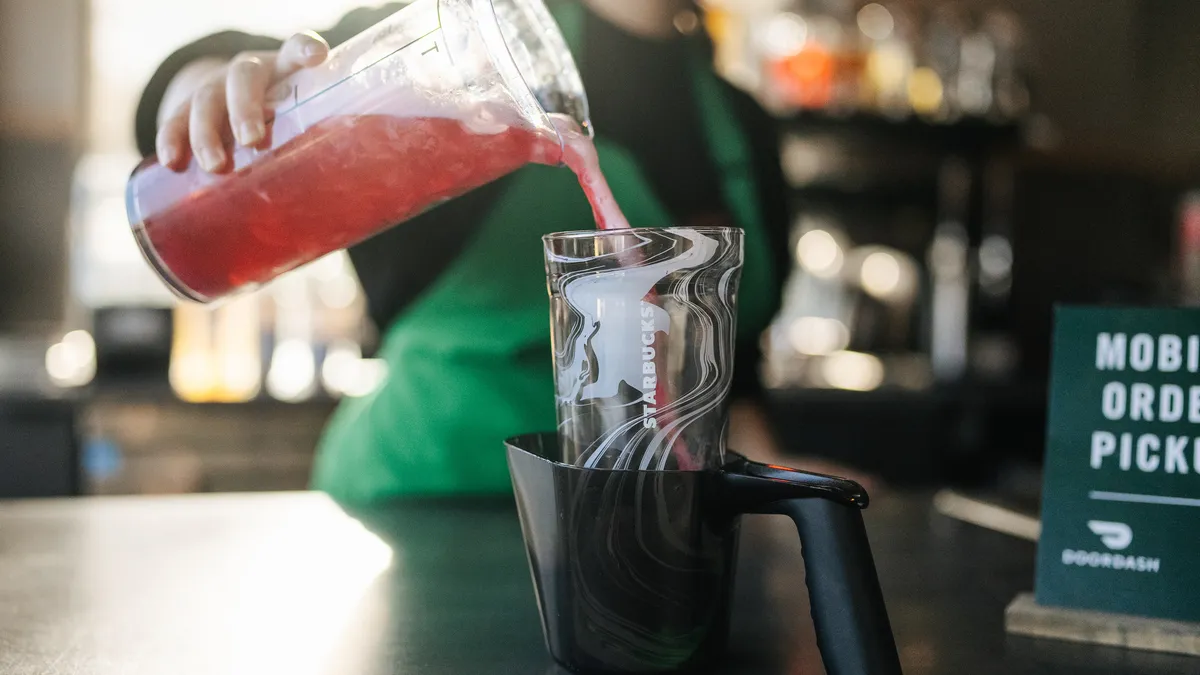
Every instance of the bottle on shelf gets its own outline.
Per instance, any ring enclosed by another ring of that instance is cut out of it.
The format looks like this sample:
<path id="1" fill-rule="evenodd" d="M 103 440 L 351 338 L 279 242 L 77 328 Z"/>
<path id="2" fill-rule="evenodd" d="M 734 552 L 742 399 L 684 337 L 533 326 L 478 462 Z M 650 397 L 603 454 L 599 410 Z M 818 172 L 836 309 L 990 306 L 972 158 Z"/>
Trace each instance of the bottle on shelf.
<path id="1" fill-rule="evenodd" d="M 971 174 L 965 162 L 957 158 L 950 158 L 943 165 L 938 185 L 940 214 L 927 255 L 931 292 L 931 307 L 928 351 L 933 374 L 938 381 L 947 382 L 957 381 L 966 373 L 968 362 L 971 275 L 967 224 L 971 182 Z"/>
<path id="2" fill-rule="evenodd" d="M 995 106 L 994 90 L 996 79 L 997 46 L 992 34 L 981 25 L 977 26 L 961 38 L 959 52 L 959 69 L 953 80 L 952 88 L 957 106 L 963 115 L 975 117 L 986 117 L 991 115 Z"/>
<path id="3" fill-rule="evenodd" d="M 935 76 L 942 95 L 940 104 L 918 112 L 939 122 L 955 122 L 963 116 L 963 109 L 957 85 L 964 68 L 964 52 L 968 39 L 974 31 L 973 22 L 957 3 L 947 3 L 936 8 L 926 24 L 925 47 L 925 62 L 922 67 L 927 68 L 931 76 Z"/>
<path id="4" fill-rule="evenodd" d="M 868 52 L 865 76 L 869 93 L 867 98 L 869 110 L 893 119 L 906 117 L 911 111 L 908 94 L 908 84 L 915 67 L 915 56 L 913 50 L 913 38 L 916 32 L 915 18 L 911 12 L 900 6 L 880 7 L 887 13 L 887 19 L 883 18 L 883 12 L 872 10 L 875 15 L 872 22 L 861 22 L 862 16 L 860 12 L 860 31 L 870 31 L 871 42 Z M 890 24 L 890 28 L 883 30 Z"/>
<path id="5" fill-rule="evenodd" d="M 991 85 L 994 103 L 992 112 L 994 116 L 1002 120 L 1020 119 L 1030 111 L 1030 95 L 1025 72 L 1025 34 L 1021 23 L 1012 13 L 998 9 L 991 9 L 984 17 L 984 31 L 989 37 L 995 50 L 995 64 Z"/>
<path id="6" fill-rule="evenodd" d="M 916 115 L 932 123 L 951 124 L 965 117 L 1006 122 L 1021 118 L 1028 110 L 1029 99 L 1023 62 L 1024 32 L 1014 14 L 996 8 L 970 12 L 959 2 L 931 5 L 910 0 L 867 2 L 860 0 L 807 0 L 803 2 L 777 2 L 775 12 L 763 12 L 759 2 L 739 16 L 739 2 L 724 0 L 714 3 L 706 21 L 718 49 L 719 70 L 738 85 L 755 93 L 768 108 L 783 114 L 806 110 L 841 116 L 867 113 L 894 120 Z M 757 61 L 759 73 L 751 76 L 747 71 Z"/>

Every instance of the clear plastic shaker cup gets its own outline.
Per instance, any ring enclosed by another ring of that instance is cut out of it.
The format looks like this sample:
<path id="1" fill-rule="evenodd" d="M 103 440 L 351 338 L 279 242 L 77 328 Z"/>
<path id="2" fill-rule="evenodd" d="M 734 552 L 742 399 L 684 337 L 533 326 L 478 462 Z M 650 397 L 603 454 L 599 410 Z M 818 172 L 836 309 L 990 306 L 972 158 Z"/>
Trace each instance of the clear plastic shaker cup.
<path id="1" fill-rule="evenodd" d="M 530 163 L 561 164 L 563 145 L 550 113 L 565 115 L 590 132 L 587 102 L 579 74 L 558 27 L 541 0 L 418 0 L 335 50 L 324 65 L 297 73 L 269 92 L 268 139 L 260 148 L 235 148 L 231 173 L 207 174 L 194 161 L 184 173 L 175 173 L 149 158 L 135 171 L 127 187 L 127 212 L 137 241 L 149 263 L 179 296 L 205 303 L 257 286 L 328 253 L 346 247 Z"/>

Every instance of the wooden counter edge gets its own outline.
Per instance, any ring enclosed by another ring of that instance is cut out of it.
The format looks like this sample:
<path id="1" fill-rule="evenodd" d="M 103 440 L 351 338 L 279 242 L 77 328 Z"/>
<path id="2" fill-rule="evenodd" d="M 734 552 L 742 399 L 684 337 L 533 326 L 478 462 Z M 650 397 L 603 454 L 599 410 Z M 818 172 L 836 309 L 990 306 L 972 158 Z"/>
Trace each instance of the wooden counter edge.
<path id="1" fill-rule="evenodd" d="M 1120 647 L 1148 651 L 1200 656 L 1200 623 L 1196 623 L 1042 606 L 1037 604 L 1032 593 L 1024 593 L 1017 596 L 1005 611 L 1005 626 L 1008 633 L 1017 635 Z"/>

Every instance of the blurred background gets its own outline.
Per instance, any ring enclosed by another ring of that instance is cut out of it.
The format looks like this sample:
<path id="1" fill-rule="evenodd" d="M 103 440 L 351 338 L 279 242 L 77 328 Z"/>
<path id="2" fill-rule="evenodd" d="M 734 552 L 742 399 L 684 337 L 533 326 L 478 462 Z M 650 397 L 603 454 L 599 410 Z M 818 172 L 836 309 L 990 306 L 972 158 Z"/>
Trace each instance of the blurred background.
<path id="1" fill-rule="evenodd" d="M 704 25 L 717 43 L 716 67 L 724 77 L 755 95 L 780 120 L 780 140 L 792 207 L 791 270 L 782 310 L 764 338 L 762 371 L 776 428 L 787 451 L 827 457 L 875 471 L 894 484 L 987 484 L 1014 467 L 1036 470 L 1042 452 L 1053 303 L 1189 304 L 1200 299 L 1200 50 L 1200 3 L 1182 0 L 708 0 Z M 385 365 L 369 357 L 375 338 L 349 258 L 336 254 L 217 310 L 176 305 L 143 262 L 131 238 L 124 210 L 124 184 L 135 163 L 132 116 L 143 87 L 159 63 L 179 45 L 224 28 L 283 35 L 301 28 L 328 26 L 363 0 L 209 0 L 203 3 L 136 0 L 0 0 L 0 496 L 304 489 L 317 436 L 338 398 L 367 394 L 386 374 Z"/>

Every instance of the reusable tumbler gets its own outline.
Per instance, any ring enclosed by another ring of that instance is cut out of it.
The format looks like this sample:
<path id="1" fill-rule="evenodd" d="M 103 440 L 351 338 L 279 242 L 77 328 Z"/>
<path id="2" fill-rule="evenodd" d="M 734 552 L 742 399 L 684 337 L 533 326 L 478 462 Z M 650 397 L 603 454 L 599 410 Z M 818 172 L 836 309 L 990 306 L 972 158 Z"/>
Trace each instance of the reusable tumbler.
<path id="1" fill-rule="evenodd" d="M 564 461 L 588 468 L 659 470 L 718 468 L 724 463 L 728 395 L 732 382 L 738 292 L 743 258 L 743 232 L 736 228 L 701 227 L 567 232 L 544 236 L 550 298 L 559 434 Z"/>

